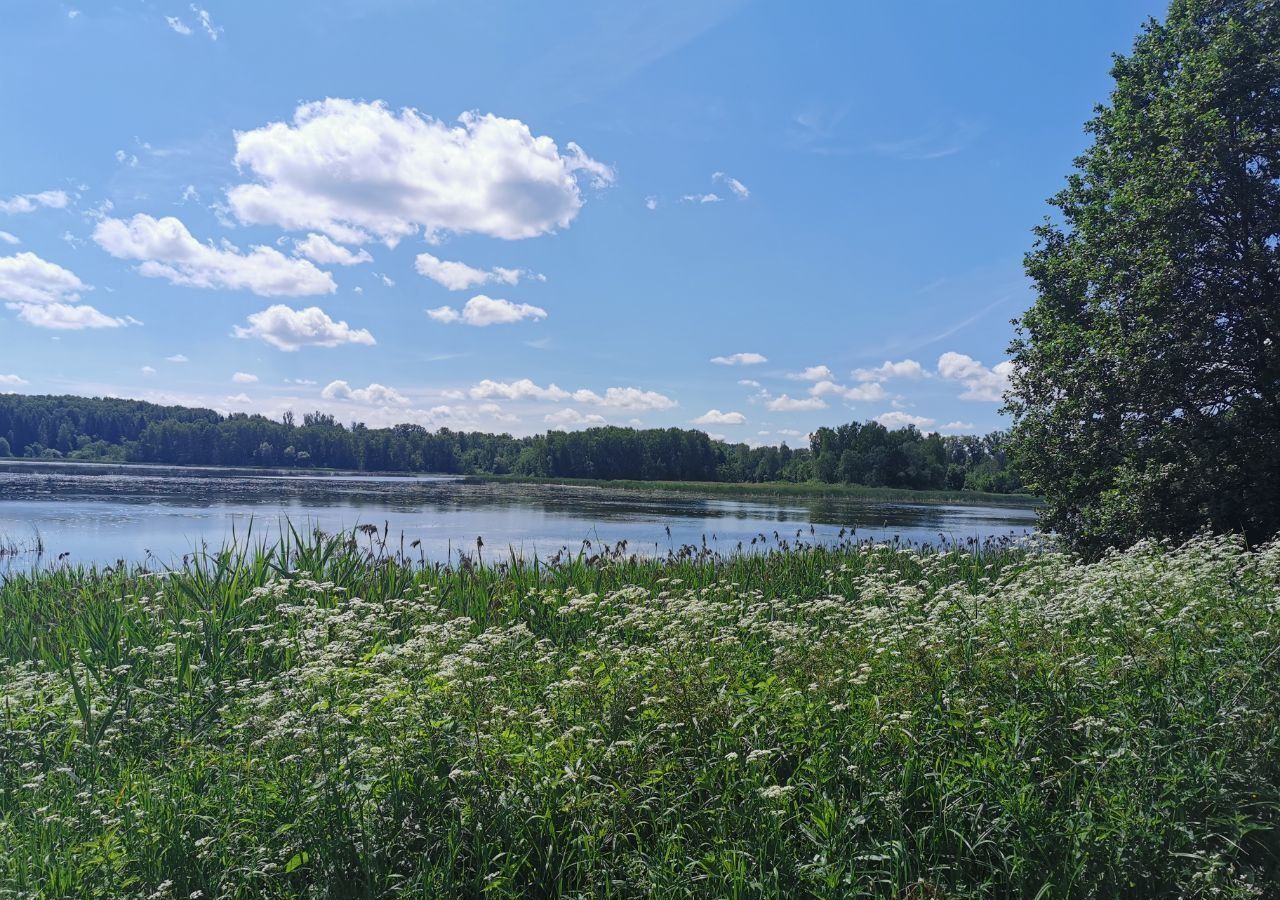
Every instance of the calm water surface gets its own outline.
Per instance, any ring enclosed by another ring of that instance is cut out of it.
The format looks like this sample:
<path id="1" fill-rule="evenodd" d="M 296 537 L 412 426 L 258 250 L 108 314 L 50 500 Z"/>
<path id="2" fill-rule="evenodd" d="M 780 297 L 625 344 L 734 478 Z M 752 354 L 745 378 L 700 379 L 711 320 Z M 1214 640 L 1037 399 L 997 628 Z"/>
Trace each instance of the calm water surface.
<path id="1" fill-rule="evenodd" d="M 1030 534 L 1034 529 L 1033 510 L 1006 507 L 892 503 L 831 498 L 708 499 L 682 495 L 574 487 L 463 483 L 455 478 L 337 475 L 309 476 L 152 467 L 127 469 L 56 464 L 0 463 L 0 549 L 5 549 L 0 569 L 47 564 L 58 561 L 107 564 L 122 560 L 170 564 L 203 545 L 218 547 L 234 538 L 272 539 L 287 518 L 296 526 L 334 532 L 363 524 L 388 525 L 393 538 L 403 533 L 406 544 L 418 539 L 428 560 L 444 560 L 461 549 L 474 550 L 476 537 L 483 537 L 486 556 L 512 548 L 525 555 L 551 555 L 563 547 L 578 549 L 584 540 L 613 543 L 625 539 L 634 552 L 665 552 L 668 548 L 701 543 L 726 552 L 762 533 L 793 539 L 799 529 L 807 540 L 834 541 L 841 528 L 856 528 L 858 538 L 932 542 Z M 31 552 L 39 541 L 44 554 Z"/>

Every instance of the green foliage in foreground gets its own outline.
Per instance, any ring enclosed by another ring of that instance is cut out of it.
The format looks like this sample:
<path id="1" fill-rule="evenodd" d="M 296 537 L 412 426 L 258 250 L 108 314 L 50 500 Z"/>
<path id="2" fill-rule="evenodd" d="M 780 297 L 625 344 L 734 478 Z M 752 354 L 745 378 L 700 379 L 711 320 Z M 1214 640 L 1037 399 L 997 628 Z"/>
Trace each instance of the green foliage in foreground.
<path id="1" fill-rule="evenodd" d="M 210 556 L 164 578 L 127 571 L 52 571 L 0 584 L 0 895 L 203 897 L 336 896 L 897 896 L 901 897 L 1276 896 L 1280 847 L 1280 544 L 1249 552 L 1228 539 L 1204 539 L 1177 550 L 1147 543 L 1087 566 L 1054 552 L 912 552 L 890 548 L 799 548 L 724 561 L 693 552 L 661 562 L 608 553 L 544 565 L 421 567 L 345 540 L 295 540 L 269 551 Z"/>

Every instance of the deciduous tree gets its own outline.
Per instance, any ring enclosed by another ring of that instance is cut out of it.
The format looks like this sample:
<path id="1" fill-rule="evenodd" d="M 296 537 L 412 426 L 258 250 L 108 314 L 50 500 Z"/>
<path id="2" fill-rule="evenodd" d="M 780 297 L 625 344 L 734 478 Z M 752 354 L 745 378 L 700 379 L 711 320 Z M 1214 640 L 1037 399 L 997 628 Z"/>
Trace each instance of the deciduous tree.
<path id="1" fill-rule="evenodd" d="M 1113 94 L 1086 127 L 1094 140 L 1052 203 L 1061 215 L 1037 228 L 1037 243 L 1025 262 L 1039 297 L 1021 320 L 1011 350 L 1016 367 L 1006 405 L 1015 422 L 1014 450 L 1023 480 L 1048 500 L 1044 523 L 1090 554 L 1147 536 L 1183 537 L 1205 526 L 1262 540 L 1280 530 L 1280 64 L 1280 5 L 1274 0 L 1174 0 L 1165 20 L 1145 25 L 1130 55 L 1115 59 Z"/>

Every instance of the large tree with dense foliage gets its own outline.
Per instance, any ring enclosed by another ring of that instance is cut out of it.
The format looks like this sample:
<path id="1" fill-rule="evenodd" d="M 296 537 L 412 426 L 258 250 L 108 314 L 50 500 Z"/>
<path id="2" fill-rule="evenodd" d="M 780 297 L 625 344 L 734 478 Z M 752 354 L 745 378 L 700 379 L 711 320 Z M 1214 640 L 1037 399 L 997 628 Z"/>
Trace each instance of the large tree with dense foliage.
<path id="1" fill-rule="evenodd" d="M 1011 347 L 1016 369 L 1006 403 L 1015 420 L 1013 448 L 1022 478 L 1048 500 L 1044 522 L 1089 554 L 1149 536 L 1183 537 L 1205 526 L 1262 540 L 1280 530 L 1280 103 L 1280 4 L 1273 0 L 1174 0 L 1165 21 L 1147 23 L 1129 56 L 1115 59 L 1112 100 L 1086 126 L 1094 140 L 1053 202 L 1062 215 L 1037 229 L 1038 240 L 1025 265 L 1039 292 Z"/>

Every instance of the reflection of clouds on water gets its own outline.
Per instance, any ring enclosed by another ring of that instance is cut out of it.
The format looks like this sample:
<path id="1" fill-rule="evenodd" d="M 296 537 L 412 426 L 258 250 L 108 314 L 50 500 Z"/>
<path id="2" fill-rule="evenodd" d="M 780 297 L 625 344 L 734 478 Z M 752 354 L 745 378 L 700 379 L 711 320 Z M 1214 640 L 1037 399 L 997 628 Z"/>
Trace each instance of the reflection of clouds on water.
<path id="1" fill-rule="evenodd" d="M 149 552 L 166 563 L 204 544 L 219 547 L 235 533 L 240 541 L 274 540 L 285 518 L 304 528 L 333 532 L 368 523 L 421 542 L 428 559 L 443 559 L 482 536 L 491 553 L 510 547 L 547 556 L 566 546 L 575 550 L 583 540 L 613 543 L 625 539 L 636 553 L 702 543 L 726 553 L 762 534 L 793 541 L 799 529 L 804 540 L 835 541 L 840 530 L 854 528 L 858 537 L 937 543 L 940 536 L 956 541 L 1031 532 L 1035 513 L 1029 509 L 871 501 L 834 497 L 742 500 L 551 485 L 467 484 L 452 478 L 357 476 L 264 476 L 259 473 L 154 469 L 83 475 L 78 467 L 12 467 L 0 471 L 0 535 L 41 533 L 48 558 L 68 550 L 72 562 L 113 562 L 121 558 L 139 560 Z"/>

